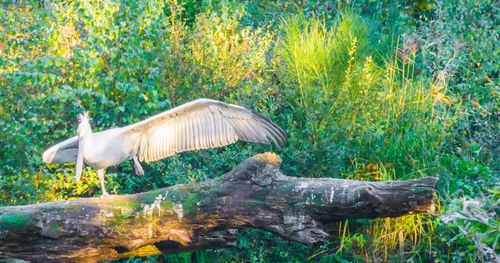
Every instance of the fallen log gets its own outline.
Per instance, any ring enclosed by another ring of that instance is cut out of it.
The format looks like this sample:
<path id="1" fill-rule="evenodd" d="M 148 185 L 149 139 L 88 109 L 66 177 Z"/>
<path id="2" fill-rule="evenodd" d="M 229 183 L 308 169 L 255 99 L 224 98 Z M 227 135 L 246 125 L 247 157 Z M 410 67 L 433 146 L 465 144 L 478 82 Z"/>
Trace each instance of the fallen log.
<path id="1" fill-rule="evenodd" d="M 249 158 L 221 177 L 194 184 L 180 185 L 137 194 L 112 196 L 108 198 L 86 198 L 51 202 L 33 205 L 0 207 L 0 258 L 16 258 L 37 262 L 94 262 L 126 257 L 155 255 L 210 248 L 234 247 L 236 241 L 235 228 L 256 228 L 272 232 L 283 238 L 312 246 L 325 243 L 329 236 L 324 226 L 344 219 L 361 218 L 395 217 L 407 214 L 434 211 L 434 192 L 438 178 L 428 177 L 404 181 L 392 181 L 372 182 L 325 178 L 301 178 L 285 176 L 279 170 L 281 160 L 276 154 L 266 153 Z"/>

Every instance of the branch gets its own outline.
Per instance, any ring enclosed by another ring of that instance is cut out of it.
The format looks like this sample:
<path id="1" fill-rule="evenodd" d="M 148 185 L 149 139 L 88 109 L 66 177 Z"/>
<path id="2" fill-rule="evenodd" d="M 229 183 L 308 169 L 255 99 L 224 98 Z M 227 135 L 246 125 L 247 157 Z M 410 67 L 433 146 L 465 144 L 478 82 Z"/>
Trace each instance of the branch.
<path id="1" fill-rule="evenodd" d="M 87 198 L 52 202 L 33 205 L 0 207 L 0 258 L 19 258 L 36 262 L 93 262 L 126 257 L 156 255 L 209 248 L 232 247 L 237 240 L 233 228 L 257 228 L 275 233 L 283 238 L 312 246 L 325 243 L 329 236 L 325 231 L 324 225 L 346 219 L 361 218 L 394 217 L 412 213 L 433 211 L 437 178 L 429 177 L 405 181 L 370 182 L 327 178 L 300 178 L 284 176 L 279 169 L 281 160 L 276 154 L 266 153 L 249 158 L 221 177 L 196 184 L 180 185 L 137 194 L 115 196 L 108 198 Z"/>

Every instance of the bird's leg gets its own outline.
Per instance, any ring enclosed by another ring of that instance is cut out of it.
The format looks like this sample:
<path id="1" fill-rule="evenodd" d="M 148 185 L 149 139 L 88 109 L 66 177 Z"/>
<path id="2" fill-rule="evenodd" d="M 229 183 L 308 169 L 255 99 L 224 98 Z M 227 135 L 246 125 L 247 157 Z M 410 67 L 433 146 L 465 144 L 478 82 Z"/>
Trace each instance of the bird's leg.
<path id="1" fill-rule="evenodd" d="M 144 174 L 144 172 L 142 166 L 141 167 L 139 160 L 138 162 L 137 156 L 134 155 L 133 157 L 135 172 L 137 176 L 143 176 Z"/>
<path id="2" fill-rule="evenodd" d="M 101 186 L 102 193 L 101 198 L 103 197 L 107 197 L 108 195 L 108 194 L 105 189 L 104 180 L 104 169 L 98 169 L 97 172 L 100 182 Z"/>

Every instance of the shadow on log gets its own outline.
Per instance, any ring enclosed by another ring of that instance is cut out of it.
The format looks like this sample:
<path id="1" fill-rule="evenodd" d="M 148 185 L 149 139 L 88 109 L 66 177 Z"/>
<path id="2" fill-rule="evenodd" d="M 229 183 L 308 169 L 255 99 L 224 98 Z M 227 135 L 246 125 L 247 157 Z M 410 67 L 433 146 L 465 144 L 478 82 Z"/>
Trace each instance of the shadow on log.
<path id="1" fill-rule="evenodd" d="M 236 237 L 233 228 L 256 228 L 272 232 L 283 238 L 312 246 L 323 244 L 328 238 L 324 226 L 344 219 L 361 218 L 394 217 L 412 213 L 434 211 L 434 192 L 438 178 L 428 177 L 405 181 L 370 182 L 327 178 L 300 178 L 284 176 L 279 169 L 281 160 L 276 154 L 266 153 L 247 159 L 231 171 L 221 177 L 196 184 L 178 185 L 153 191 L 130 195 L 113 196 L 105 199 L 89 198 L 0 208 L 0 258 L 19 258 L 36 262 L 93 262 L 126 257 L 156 255 L 201 249 L 230 247 L 235 245 Z"/>

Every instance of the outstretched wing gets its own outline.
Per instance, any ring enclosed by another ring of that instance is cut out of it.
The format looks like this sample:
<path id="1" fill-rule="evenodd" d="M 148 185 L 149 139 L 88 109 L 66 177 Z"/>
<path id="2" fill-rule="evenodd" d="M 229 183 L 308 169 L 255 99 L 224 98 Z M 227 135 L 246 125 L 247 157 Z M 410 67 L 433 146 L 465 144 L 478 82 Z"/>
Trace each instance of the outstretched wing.
<path id="1" fill-rule="evenodd" d="M 139 157 L 139 161 L 155 161 L 180 152 L 194 150 L 212 148 L 227 145 L 235 142 L 239 139 L 246 141 L 267 144 L 274 143 L 278 148 L 286 143 L 286 134 L 281 128 L 264 116 L 242 107 L 218 101 L 206 99 L 199 99 L 169 110 L 132 125 L 123 128 L 123 137 L 129 139 Z"/>
<path id="2" fill-rule="evenodd" d="M 78 150 L 78 136 L 74 136 L 49 148 L 43 153 L 42 158 L 45 163 L 61 164 L 71 162 L 76 162 Z"/>

